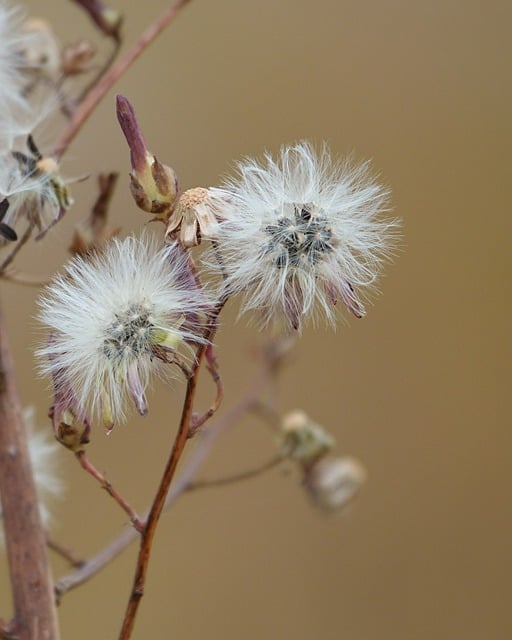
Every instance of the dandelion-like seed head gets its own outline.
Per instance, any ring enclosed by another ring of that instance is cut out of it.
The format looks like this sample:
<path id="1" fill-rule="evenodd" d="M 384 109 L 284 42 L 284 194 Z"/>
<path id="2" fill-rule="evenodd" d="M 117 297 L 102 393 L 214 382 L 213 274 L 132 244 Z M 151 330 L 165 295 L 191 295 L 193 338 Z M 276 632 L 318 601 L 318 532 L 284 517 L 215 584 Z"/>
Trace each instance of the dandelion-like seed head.
<path id="1" fill-rule="evenodd" d="M 141 240 L 131 237 L 123 241 L 115 239 L 108 245 L 104 253 L 88 259 L 77 257 L 67 266 L 65 275 L 57 277 L 41 300 L 41 320 L 52 332 L 46 346 L 39 350 L 43 370 L 52 376 L 61 412 L 63 403 L 88 422 L 100 418 L 108 428 L 124 419 L 126 401 L 129 397 L 143 416 L 147 411 L 146 389 L 152 373 L 164 375 L 176 358 L 181 345 L 202 342 L 200 320 L 207 307 L 207 301 L 203 292 L 196 284 L 190 269 L 187 254 L 176 244 L 160 249 L 145 235 Z"/>
<path id="2" fill-rule="evenodd" d="M 355 166 L 333 162 L 326 146 L 318 154 L 309 143 L 302 142 L 290 147 L 283 147 L 277 162 L 268 154 L 262 164 L 250 159 L 238 164 L 238 177 L 211 191 L 217 203 L 224 200 L 219 231 L 216 240 L 228 292 L 232 294 L 243 294 L 242 312 L 258 310 L 261 325 L 283 321 L 286 326 L 300 329 L 306 319 L 319 310 L 329 322 L 334 322 L 333 306 L 340 300 L 357 318 L 363 316 L 365 312 L 361 295 L 374 284 L 395 243 L 397 222 L 383 217 L 389 193 L 370 176 L 367 164 Z M 214 259 L 208 262 L 214 268 Z"/>

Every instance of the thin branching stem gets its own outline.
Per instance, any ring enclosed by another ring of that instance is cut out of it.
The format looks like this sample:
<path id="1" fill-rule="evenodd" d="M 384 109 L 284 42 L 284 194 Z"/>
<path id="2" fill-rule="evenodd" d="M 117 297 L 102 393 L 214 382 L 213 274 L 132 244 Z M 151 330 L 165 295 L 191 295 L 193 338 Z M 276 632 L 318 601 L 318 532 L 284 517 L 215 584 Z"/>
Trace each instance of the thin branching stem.
<path id="1" fill-rule="evenodd" d="M 212 423 L 207 431 L 202 431 L 196 445 L 180 475 L 171 486 L 164 505 L 165 510 L 169 509 L 193 481 L 217 440 L 231 428 L 240 422 L 242 418 L 258 404 L 263 393 L 272 387 L 279 369 L 287 350 L 287 345 L 274 345 L 264 349 L 262 366 L 250 383 L 247 393 L 221 418 Z M 82 585 L 107 566 L 135 540 L 139 537 L 136 531 L 131 529 L 126 529 L 94 556 L 86 561 L 81 568 L 59 579 L 55 585 L 56 594 L 59 599 L 69 591 Z"/>
<path id="2" fill-rule="evenodd" d="M 47 534 L 47 544 L 48 548 L 57 554 L 62 558 L 68 562 L 71 566 L 77 569 L 83 567 L 86 561 L 83 559 L 76 556 L 75 552 L 67 547 L 61 544 Z"/>
<path id="3" fill-rule="evenodd" d="M 98 470 L 90 461 L 83 450 L 79 450 L 75 455 L 83 469 L 98 481 L 100 485 L 118 504 L 121 508 L 129 517 L 131 522 L 136 530 L 141 532 L 143 528 L 143 524 L 137 513 L 123 497 L 103 475 Z"/>
<path id="4" fill-rule="evenodd" d="M 207 488 L 212 488 L 229 485 L 254 478 L 278 466 L 283 460 L 283 456 L 275 456 L 257 467 L 232 475 L 219 478 L 200 480 L 192 482 L 187 486 L 187 491 L 190 491 Z"/>
<path id="5" fill-rule="evenodd" d="M 50 283 L 50 278 L 43 279 L 43 278 L 21 272 L 16 269 L 12 267 L 1 273 L 1 278 L 8 281 L 21 285 L 31 287 L 41 287 L 46 285 Z"/>
<path id="6" fill-rule="evenodd" d="M 193 436 L 199 428 L 213 416 L 219 408 L 222 402 L 224 395 L 224 388 L 218 365 L 213 346 L 211 344 L 207 346 L 206 352 L 207 368 L 216 387 L 216 395 L 214 400 L 206 412 L 200 416 L 196 417 L 195 416 L 190 428 L 189 438 Z"/>
<path id="7" fill-rule="evenodd" d="M 117 81 L 131 66 L 134 62 L 164 29 L 172 23 L 181 10 L 191 0 L 178 0 L 166 9 L 143 33 L 129 50 L 117 60 L 89 92 L 73 114 L 68 125 L 56 145 L 54 154 L 57 158 L 61 157 L 101 100 Z"/>
<path id="8" fill-rule="evenodd" d="M 35 222 L 31 220 L 28 225 L 23 235 L 18 241 L 12 250 L 0 265 L 0 274 L 3 274 L 5 270 L 13 261 L 16 256 L 23 247 L 29 240 L 32 234 L 33 230 L 35 226 Z"/>

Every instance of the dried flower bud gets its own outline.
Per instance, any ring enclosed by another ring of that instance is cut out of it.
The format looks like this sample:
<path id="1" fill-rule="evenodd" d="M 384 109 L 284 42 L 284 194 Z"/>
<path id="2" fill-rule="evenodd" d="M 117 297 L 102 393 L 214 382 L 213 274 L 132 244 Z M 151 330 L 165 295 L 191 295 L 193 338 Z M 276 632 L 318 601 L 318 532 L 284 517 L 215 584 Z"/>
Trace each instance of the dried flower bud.
<path id="1" fill-rule="evenodd" d="M 90 61 L 96 54 L 96 50 L 91 43 L 85 40 L 82 40 L 65 47 L 64 48 L 61 55 L 61 70 L 64 76 L 73 76 L 82 74 L 90 70 L 87 66 Z"/>
<path id="2" fill-rule="evenodd" d="M 341 458 L 324 458 L 310 468 L 305 475 L 305 486 L 315 504 L 322 509 L 328 512 L 340 512 L 358 492 L 366 480 L 367 472 L 359 461 L 350 457 Z"/>
<path id="3" fill-rule="evenodd" d="M 282 455 L 298 462 L 305 468 L 307 468 L 333 448 L 335 443 L 334 439 L 324 428 L 313 421 L 302 410 L 296 410 L 285 415 L 282 423 L 280 439 L 280 450 Z"/>
<path id="4" fill-rule="evenodd" d="M 89 441 L 88 434 L 89 430 L 87 426 L 81 423 L 70 409 L 65 410 L 57 416 L 54 407 L 50 412 L 50 416 L 52 420 L 54 434 L 57 441 L 65 447 L 75 453 L 84 450 L 85 446 Z"/>
<path id="5" fill-rule="evenodd" d="M 198 187 L 188 190 L 181 195 L 169 219 L 166 235 L 166 242 L 173 242 L 175 234 L 179 231 L 179 240 L 182 245 L 187 248 L 200 244 L 203 239 L 214 239 L 219 225 L 214 211 L 215 207 L 208 189 Z"/>
<path id="6" fill-rule="evenodd" d="M 147 149 L 145 141 L 139 126 L 132 106 L 125 97 L 118 95 L 116 99 L 118 120 L 129 146 L 132 171 L 130 175 L 132 195 L 138 207 L 147 212 L 156 213 L 156 219 L 166 220 L 174 207 L 178 191 L 177 176 L 172 168 L 159 162 L 155 156 Z"/>
<path id="7" fill-rule="evenodd" d="M 51 419 L 55 438 L 60 443 L 67 448 L 75 452 L 82 450 L 85 444 L 89 443 L 90 421 L 82 410 L 81 414 L 81 418 L 77 418 L 77 406 L 76 397 L 71 387 L 69 377 L 64 369 L 60 367 L 56 367 L 52 372 L 52 378 L 54 390 L 54 402 L 49 411 L 49 418 Z M 51 334 L 48 340 L 48 345 L 54 345 L 56 341 L 56 337 Z"/>
<path id="8" fill-rule="evenodd" d="M 120 31 L 123 20 L 123 17 L 116 10 L 106 7 L 103 3 L 98 0 L 75 0 L 89 15 L 92 20 L 96 25 L 104 34 L 117 40 L 120 40 Z"/>

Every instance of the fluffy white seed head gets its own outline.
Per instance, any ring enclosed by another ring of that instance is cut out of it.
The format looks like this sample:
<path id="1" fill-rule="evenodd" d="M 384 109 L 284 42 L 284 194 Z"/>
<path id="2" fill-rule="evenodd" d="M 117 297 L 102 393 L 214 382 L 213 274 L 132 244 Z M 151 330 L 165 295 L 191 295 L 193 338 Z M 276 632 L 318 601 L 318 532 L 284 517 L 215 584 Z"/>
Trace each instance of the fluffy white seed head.
<path id="1" fill-rule="evenodd" d="M 48 529 L 51 523 L 51 514 L 50 501 L 63 493 L 63 483 L 57 472 L 59 451 L 60 447 L 49 432 L 35 428 L 33 421 L 33 408 L 28 408 L 23 411 L 23 417 L 27 433 L 27 439 L 29 451 L 39 502 L 40 515 L 44 528 Z M 0 525 L 0 542 L 3 542 L 3 531 Z M 0 521 L 1 519 L 1 507 L 0 509 Z"/>
<path id="2" fill-rule="evenodd" d="M 357 317 L 364 315 L 364 307 L 359 295 L 364 295 L 373 286 L 396 241 L 397 221 L 384 217 L 388 193 L 371 175 L 367 164 L 357 166 L 333 161 L 326 146 L 318 154 L 308 142 L 303 142 L 282 148 L 277 161 L 267 154 L 262 164 L 249 158 L 238 165 L 238 177 L 211 191 L 217 202 L 225 202 L 217 216 L 222 219 L 216 241 L 228 292 L 243 295 L 242 312 L 258 311 L 261 326 L 280 321 L 289 327 L 300 329 L 304 321 L 318 311 L 330 322 L 334 322 L 334 304 L 340 300 Z M 219 270 L 214 259 L 208 259 L 209 267 Z"/>
<path id="3" fill-rule="evenodd" d="M 47 345 L 38 351 L 42 370 L 53 377 L 56 396 L 63 396 L 74 411 L 90 421 L 100 418 L 107 428 L 124 419 L 126 402 L 129 397 L 143 416 L 147 411 L 145 392 L 152 373 L 165 374 L 180 346 L 186 343 L 201 341 L 200 319 L 207 306 L 204 293 L 197 286 L 189 268 L 188 255 L 176 244 L 160 249 L 147 235 L 139 239 L 130 237 L 122 241 L 114 239 L 101 254 L 88 259 L 77 257 L 69 263 L 64 274 L 53 281 L 40 301 L 40 319 L 51 331 Z"/>

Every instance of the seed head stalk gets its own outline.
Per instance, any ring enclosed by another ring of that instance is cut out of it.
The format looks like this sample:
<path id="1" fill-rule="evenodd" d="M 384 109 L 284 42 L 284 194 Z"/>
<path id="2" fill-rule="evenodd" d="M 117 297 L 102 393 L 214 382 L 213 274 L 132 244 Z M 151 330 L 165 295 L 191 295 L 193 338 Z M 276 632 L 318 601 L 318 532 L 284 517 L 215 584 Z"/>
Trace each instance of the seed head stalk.
<path id="1" fill-rule="evenodd" d="M 198 347 L 195 360 L 187 385 L 179 427 L 175 438 L 174 443 L 141 536 L 141 541 L 134 580 L 121 631 L 118 640 L 127 640 L 131 638 L 139 605 L 144 592 L 144 588 L 152 545 L 157 526 L 164 507 L 171 483 L 190 434 L 190 430 L 199 373 L 209 344 L 213 341 L 217 327 L 217 319 L 228 298 L 222 298 L 209 316 L 209 321 L 204 334 L 206 342 Z"/>

